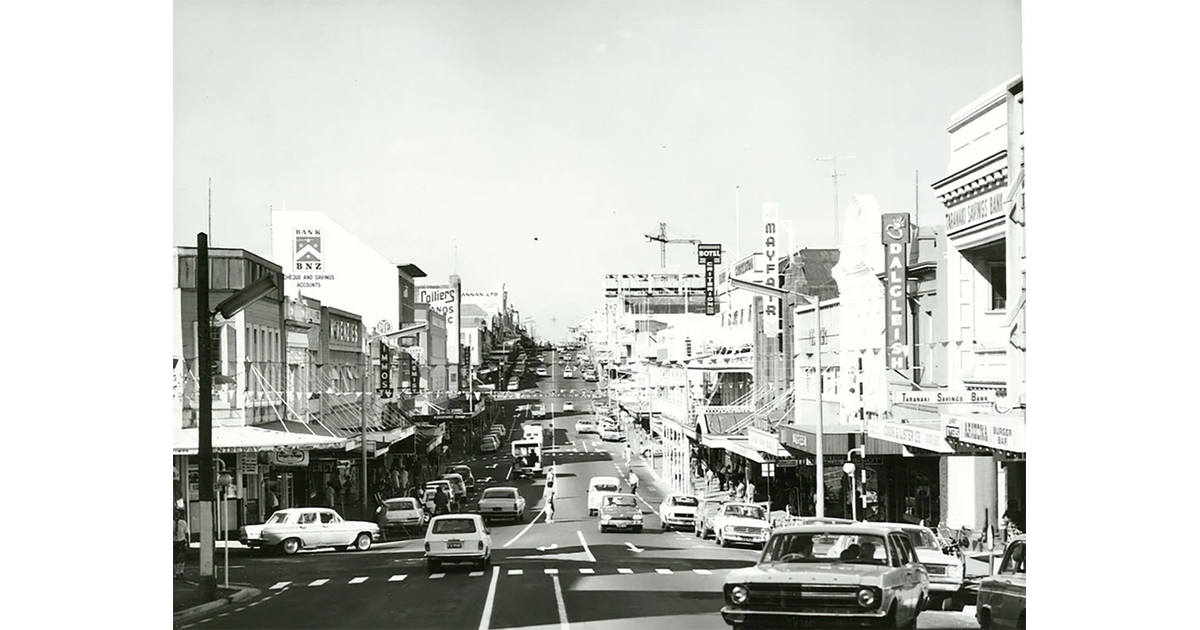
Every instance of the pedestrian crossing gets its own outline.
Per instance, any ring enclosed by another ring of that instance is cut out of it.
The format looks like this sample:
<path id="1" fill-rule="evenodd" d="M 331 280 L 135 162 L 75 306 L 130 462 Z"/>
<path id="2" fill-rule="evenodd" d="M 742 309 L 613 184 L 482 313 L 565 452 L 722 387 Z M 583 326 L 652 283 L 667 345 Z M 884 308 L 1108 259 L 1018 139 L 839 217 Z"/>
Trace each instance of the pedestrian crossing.
<path id="1" fill-rule="evenodd" d="M 562 569 L 554 567 L 546 567 L 541 570 L 515 568 L 501 569 L 501 573 L 507 576 L 542 575 L 548 576 L 559 575 L 639 575 L 712 575 L 713 571 L 709 569 L 674 570 L 669 568 L 639 568 L 617 567 L 613 569 L 600 569 L 585 567 L 574 569 Z M 278 591 L 294 585 L 316 588 L 328 585 L 357 585 L 384 582 L 411 582 L 415 580 L 435 580 L 465 578 L 470 579 L 487 577 L 491 572 L 475 570 L 465 574 L 457 573 L 450 575 L 445 572 L 412 574 L 408 573 L 394 574 L 385 578 L 374 578 L 367 576 L 354 577 L 345 582 L 333 581 L 329 578 L 322 578 L 296 584 L 292 581 L 280 581 L 270 586 L 267 590 Z"/>

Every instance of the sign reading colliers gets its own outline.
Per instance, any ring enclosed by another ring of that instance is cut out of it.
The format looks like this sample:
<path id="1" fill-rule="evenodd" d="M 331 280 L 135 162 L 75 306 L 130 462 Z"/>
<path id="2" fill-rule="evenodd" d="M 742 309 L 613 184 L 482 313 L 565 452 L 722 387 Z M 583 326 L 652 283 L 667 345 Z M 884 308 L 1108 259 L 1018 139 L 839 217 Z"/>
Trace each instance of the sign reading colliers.
<path id="1" fill-rule="evenodd" d="M 889 369 L 908 369 L 907 301 L 907 247 L 911 240 L 911 231 L 908 213 L 884 213 L 882 217 L 882 242 L 885 247 L 886 286 L 885 305 L 886 354 Z"/>
<path id="2" fill-rule="evenodd" d="M 697 244 L 698 263 L 705 265 L 705 314 L 711 316 L 716 314 L 715 265 L 721 264 L 721 244 Z"/>

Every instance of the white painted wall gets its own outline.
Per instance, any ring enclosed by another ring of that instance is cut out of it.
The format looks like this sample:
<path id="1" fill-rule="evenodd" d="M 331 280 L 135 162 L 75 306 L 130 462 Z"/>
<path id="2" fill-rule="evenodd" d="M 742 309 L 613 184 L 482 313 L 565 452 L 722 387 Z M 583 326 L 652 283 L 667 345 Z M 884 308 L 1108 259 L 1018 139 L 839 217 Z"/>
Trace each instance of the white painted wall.
<path id="1" fill-rule="evenodd" d="M 949 526 L 953 528 L 968 526 L 978 531 L 984 526 L 984 510 L 997 505 L 997 487 L 996 468 L 993 458 L 989 456 L 948 456 L 947 461 L 947 487 L 948 503 L 944 518 Z M 991 521 L 995 522 L 995 514 L 990 514 Z"/>

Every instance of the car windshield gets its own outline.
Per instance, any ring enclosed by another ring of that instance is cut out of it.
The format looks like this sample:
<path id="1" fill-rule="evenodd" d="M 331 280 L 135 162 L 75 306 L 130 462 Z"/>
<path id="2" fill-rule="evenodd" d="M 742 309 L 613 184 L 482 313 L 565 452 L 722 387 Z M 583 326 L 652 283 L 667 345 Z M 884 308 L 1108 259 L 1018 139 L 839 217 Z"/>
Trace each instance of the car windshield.
<path id="1" fill-rule="evenodd" d="M 515 498 L 515 492 L 511 490 L 488 489 L 483 492 L 482 499 L 511 499 Z"/>
<path id="2" fill-rule="evenodd" d="M 754 506 L 731 505 L 726 507 L 725 515 L 734 517 L 738 517 L 761 520 L 766 520 L 762 507 Z"/>
<path id="3" fill-rule="evenodd" d="M 882 565 L 887 565 L 887 552 L 883 537 L 875 535 L 853 535 L 819 532 L 817 533 L 796 533 L 776 535 L 769 541 L 762 558 L 761 562 L 831 562 Z"/>
<path id="4" fill-rule="evenodd" d="M 289 522 L 289 517 L 292 516 L 288 513 L 280 511 L 281 512 L 275 512 L 266 522 L 266 524 L 283 524 Z"/>
<path id="5" fill-rule="evenodd" d="M 615 484 L 599 483 L 593 486 L 593 491 L 604 492 L 617 492 L 617 487 Z"/>
<path id="6" fill-rule="evenodd" d="M 474 519 L 458 518 L 440 520 L 435 522 L 432 528 L 432 533 L 437 534 L 463 534 L 476 532 L 476 525 Z"/>
<path id="7" fill-rule="evenodd" d="M 636 501 L 634 497 L 630 496 L 609 496 L 605 498 L 605 506 L 626 507 L 636 507 Z"/>
<path id="8" fill-rule="evenodd" d="M 906 529 L 902 531 L 907 536 L 915 549 L 926 549 L 941 550 L 941 548 L 931 531 L 923 529 Z"/>
<path id="9" fill-rule="evenodd" d="M 672 505 L 681 506 L 693 507 L 697 506 L 699 502 L 697 497 L 685 496 L 672 497 L 670 502 Z"/>

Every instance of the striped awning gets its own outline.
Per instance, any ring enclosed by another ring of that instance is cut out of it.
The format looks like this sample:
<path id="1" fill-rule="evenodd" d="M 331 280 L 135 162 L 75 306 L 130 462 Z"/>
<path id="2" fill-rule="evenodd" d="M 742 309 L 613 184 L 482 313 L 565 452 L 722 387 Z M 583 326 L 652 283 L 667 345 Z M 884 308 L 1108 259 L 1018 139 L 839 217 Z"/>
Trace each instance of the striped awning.
<path id="1" fill-rule="evenodd" d="M 250 426 L 218 426 L 212 428 L 212 441 L 214 453 L 245 453 L 281 450 L 305 450 L 334 447 L 343 443 L 346 439 L 338 437 L 286 432 Z M 198 455 L 199 437 L 199 428 L 175 429 L 174 434 L 173 455 Z"/>

